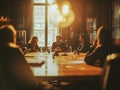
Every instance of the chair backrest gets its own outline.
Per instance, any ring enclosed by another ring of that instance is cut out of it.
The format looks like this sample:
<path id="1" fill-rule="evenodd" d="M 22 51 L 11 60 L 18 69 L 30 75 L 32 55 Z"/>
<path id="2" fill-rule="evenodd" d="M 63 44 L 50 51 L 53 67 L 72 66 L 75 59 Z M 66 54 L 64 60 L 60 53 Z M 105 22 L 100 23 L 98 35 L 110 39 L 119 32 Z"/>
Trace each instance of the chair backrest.
<path id="1" fill-rule="evenodd" d="M 103 68 L 103 73 L 102 86 L 102 90 L 120 90 L 120 54 L 119 53 L 116 53 L 108 55 L 106 60 L 105 65 Z"/>

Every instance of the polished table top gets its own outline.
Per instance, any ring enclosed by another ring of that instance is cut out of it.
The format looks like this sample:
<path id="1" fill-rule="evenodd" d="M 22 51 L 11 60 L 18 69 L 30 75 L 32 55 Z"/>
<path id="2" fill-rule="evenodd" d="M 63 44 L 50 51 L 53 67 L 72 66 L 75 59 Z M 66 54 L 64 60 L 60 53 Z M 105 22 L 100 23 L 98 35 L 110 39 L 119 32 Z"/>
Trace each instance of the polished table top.
<path id="1" fill-rule="evenodd" d="M 79 80 L 86 79 L 92 79 L 100 77 L 102 70 L 101 68 L 89 65 L 88 65 L 84 62 L 84 58 L 85 54 L 73 55 L 75 54 L 68 53 L 67 56 L 55 56 L 53 60 L 53 56 L 51 52 L 50 54 L 46 52 L 43 53 L 39 52 L 31 52 L 33 53 L 29 53 L 25 55 L 27 61 L 31 66 L 31 68 L 33 71 L 34 76 L 38 77 L 42 79 L 48 79 L 46 80 L 51 79 L 49 80 L 54 79 L 63 79 L 61 80 L 66 79 L 64 80 L 71 79 L 77 80 L 81 79 Z M 44 65 L 41 65 L 41 63 L 43 64 Z M 43 62 L 44 62 L 44 64 L 42 63 Z M 32 65 L 33 63 L 33 67 Z"/>

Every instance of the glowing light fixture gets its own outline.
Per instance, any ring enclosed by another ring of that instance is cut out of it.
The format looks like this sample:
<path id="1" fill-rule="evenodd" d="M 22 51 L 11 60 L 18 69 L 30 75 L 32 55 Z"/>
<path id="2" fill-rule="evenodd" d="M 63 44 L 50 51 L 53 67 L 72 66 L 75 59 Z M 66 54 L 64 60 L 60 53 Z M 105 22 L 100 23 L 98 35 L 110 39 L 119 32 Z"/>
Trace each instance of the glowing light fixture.
<path id="1" fill-rule="evenodd" d="M 63 17 L 59 15 L 57 19 L 59 21 L 57 22 L 61 22 L 63 18 Z"/>
<path id="2" fill-rule="evenodd" d="M 54 11 L 58 9 L 58 8 L 57 4 L 55 4 L 51 6 L 51 10 Z"/>
<path id="3" fill-rule="evenodd" d="M 62 13 L 64 14 L 68 14 L 69 12 L 69 6 L 68 5 L 64 5 L 62 8 Z"/>
<path id="4" fill-rule="evenodd" d="M 59 25 L 60 28 L 64 28 L 68 27 L 72 24 L 75 19 L 75 16 L 73 11 L 72 11 L 70 2 L 67 0 L 66 2 L 66 0 L 63 2 L 60 0 L 56 0 L 56 2 L 58 6 L 59 16 L 57 17 L 57 21 Z"/>

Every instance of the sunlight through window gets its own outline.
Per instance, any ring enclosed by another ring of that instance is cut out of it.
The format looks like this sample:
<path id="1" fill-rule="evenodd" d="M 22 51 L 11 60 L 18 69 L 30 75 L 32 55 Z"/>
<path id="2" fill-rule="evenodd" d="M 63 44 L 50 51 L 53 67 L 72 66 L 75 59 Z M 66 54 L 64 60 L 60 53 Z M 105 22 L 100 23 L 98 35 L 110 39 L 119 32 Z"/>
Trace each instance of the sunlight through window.
<path id="1" fill-rule="evenodd" d="M 44 1 L 46 0 L 34 0 L 33 9 L 33 35 L 38 36 L 39 40 L 37 41 L 39 41 L 38 44 L 41 48 L 42 47 L 48 46 L 46 47 L 52 46 L 52 44 L 55 40 L 56 35 L 60 34 L 59 33 L 58 20 L 59 12 L 56 4 L 48 4 Z M 46 2 L 51 3 L 55 2 L 55 0 L 49 0 Z"/>

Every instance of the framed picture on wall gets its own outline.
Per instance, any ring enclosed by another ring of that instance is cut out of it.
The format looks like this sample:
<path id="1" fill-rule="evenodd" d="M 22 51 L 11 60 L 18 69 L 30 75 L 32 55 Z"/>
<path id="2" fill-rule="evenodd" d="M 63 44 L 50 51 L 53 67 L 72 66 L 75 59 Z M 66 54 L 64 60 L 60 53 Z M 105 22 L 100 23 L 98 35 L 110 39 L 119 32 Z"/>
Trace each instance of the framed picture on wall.
<path id="1" fill-rule="evenodd" d="M 96 30 L 92 30 L 94 31 L 90 32 L 90 43 L 92 44 L 96 39 L 97 35 L 97 31 Z"/>
<path id="2" fill-rule="evenodd" d="M 86 30 L 96 30 L 96 26 L 97 22 L 96 24 L 96 18 L 86 18 Z"/>

